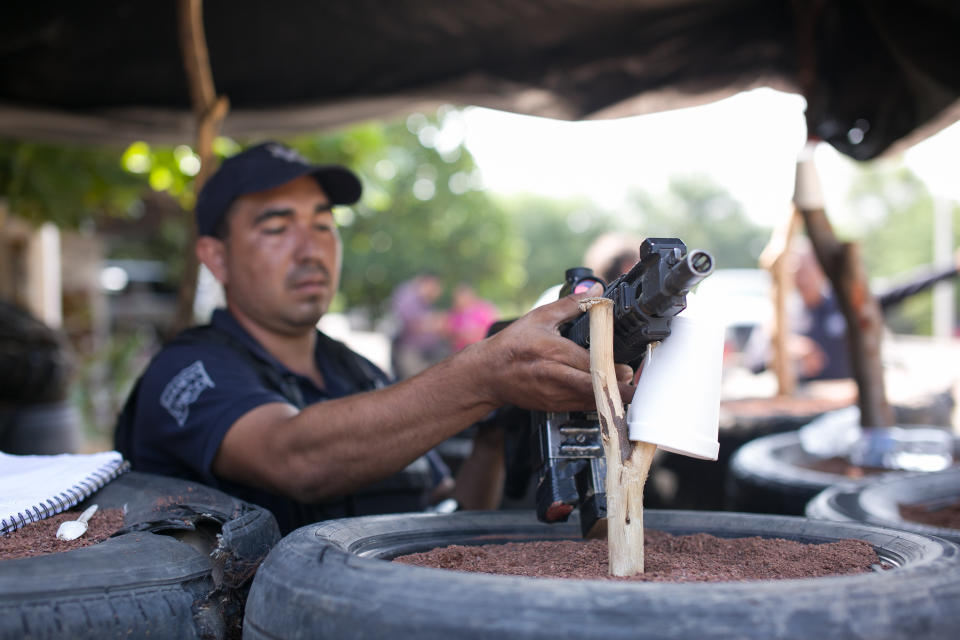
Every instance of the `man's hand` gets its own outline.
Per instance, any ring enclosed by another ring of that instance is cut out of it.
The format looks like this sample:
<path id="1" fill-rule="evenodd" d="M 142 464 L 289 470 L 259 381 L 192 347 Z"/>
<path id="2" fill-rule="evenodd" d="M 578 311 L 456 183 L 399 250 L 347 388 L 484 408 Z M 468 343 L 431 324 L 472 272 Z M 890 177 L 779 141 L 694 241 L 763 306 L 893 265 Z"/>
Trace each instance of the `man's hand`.
<path id="1" fill-rule="evenodd" d="M 579 301 L 602 294 L 602 286 L 595 285 L 584 294 L 571 294 L 553 303 L 534 309 L 491 337 L 473 346 L 468 354 L 474 359 L 478 392 L 488 396 L 488 401 L 495 406 L 512 405 L 523 408 L 556 411 L 589 410 L 595 407 L 590 372 L 589 352 L 560 334 L 558 327 L 580 315 Z M 617 374 L 621 394 L 625 402 L 629 402 L 635 389 L 631 384 L 633 372 L 628 365 L 617 365 Z"/>

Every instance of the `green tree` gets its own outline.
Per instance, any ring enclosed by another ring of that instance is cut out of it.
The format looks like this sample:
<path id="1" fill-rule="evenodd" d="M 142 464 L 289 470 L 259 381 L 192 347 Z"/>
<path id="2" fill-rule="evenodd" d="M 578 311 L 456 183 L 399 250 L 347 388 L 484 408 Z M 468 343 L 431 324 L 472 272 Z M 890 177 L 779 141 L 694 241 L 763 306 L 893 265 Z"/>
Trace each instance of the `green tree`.
<path id="1" fill-rule="evenodd" d="M 517 266 L 523 270 L 524 285 L 519 291 L 512 310 L 514 314 L 523 313 L 548 288 L 562 282 L 567 268 L 582 266 L 585 253 L 593 239 L 605 232 L 615 230 L 617 225 L 612 215 L 583 199 L 558 200 L 536 195 L 524 194 L 499 199 L 503 207 L 508 210 L 522 241 L 521 261 Z"/>
<path id="2" fill-rule="evenodd" d="M 879 161 L 862 164 L 850 190 L 849 201 L 858 223 L 857 240 L 861 244 L 864 264 L 872 280 L 875 293 L 933 262 L 934 200 L 924 183 L 909 169 L 896 162 Z M 929 335 L 932 331 L 932 291 L 929 290 L 912 296 L 886 313 L 887 325 L 896 332 Z M 960 243 L 960 208 L 953 206 L 954 247 Z"/>
<path id="3" fill-rule="evenodd" d="M 770 229 L 756 224 L 748 219 L 740 204 L 720 186 L 702 176 L 681 176 L 670 180 L 666 194 L 660 198 L 644 192 L 637 193 L 632 201 L 636 209 L 623 218 L 631 231 L 650 237 L 680 237 L 688 247 L 708 250 L 713 254 L 718 268 L 756 268 L 759 256 L 770 235 Z"/>
<path id="4" fill-rule="evenodd" d="M 118 160 L 122 149 L 2 140 L 0 144 L 0 197 L 6 198 L 10 211 L 33 223 L 52 222 L 64 228 L 76 228 L 89 222 L 94 214 L 124 216 L 134 209 L 145 184 L 143 180 L 123 170 Z"/>

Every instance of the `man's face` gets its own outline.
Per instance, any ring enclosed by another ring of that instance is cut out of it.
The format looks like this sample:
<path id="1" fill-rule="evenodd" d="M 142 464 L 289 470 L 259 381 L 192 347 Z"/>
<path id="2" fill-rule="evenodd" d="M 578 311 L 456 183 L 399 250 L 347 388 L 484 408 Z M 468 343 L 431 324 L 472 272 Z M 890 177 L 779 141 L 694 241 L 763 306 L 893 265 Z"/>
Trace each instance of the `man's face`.
<path id="1" fill-rule="evenodd" d="M 312 329 L 328 308 L 338 286 L 342 255 L 342 247 L 327 195 L 312 177 L 304 176 L 273 189 L 246 195 L 236 199 L 229 212 L 229 233 L 224 242 L 224 286 L 230 308 L 272 332 L 294 335 Z"/>

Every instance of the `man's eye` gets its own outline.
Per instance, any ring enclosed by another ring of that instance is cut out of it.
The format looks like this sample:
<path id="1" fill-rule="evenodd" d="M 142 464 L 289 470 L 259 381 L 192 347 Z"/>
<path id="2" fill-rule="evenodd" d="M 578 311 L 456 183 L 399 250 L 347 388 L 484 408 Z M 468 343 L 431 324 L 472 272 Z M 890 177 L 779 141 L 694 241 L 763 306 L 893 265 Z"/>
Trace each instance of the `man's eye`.
<path id="1" fill-rule="evenodd" d="M 286 230 L 286 226 L 272 226 L 270 227 L 264 227 L 261 232 L 268 235 L 277 235 L 281 234 Z"/>

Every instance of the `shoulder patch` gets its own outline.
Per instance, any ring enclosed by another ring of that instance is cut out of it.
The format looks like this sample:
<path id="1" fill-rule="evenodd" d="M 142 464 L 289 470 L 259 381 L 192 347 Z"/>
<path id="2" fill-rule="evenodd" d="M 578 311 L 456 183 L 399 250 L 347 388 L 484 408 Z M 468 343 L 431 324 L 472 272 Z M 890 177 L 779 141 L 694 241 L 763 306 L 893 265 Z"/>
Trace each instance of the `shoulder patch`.
<path id="1" fill-rule="evenodd" d="M 166 386 L 161 394 L 160 403 L 173 417 L 181 427 L 185 424 L 189 413 L 189 407 L 205 389 L 215 387 L 214 383 L 205 370 L 202 361 L 198 360 L 185 368 L 175 375 Z"/>

